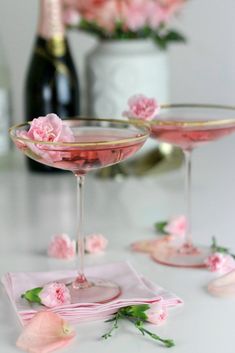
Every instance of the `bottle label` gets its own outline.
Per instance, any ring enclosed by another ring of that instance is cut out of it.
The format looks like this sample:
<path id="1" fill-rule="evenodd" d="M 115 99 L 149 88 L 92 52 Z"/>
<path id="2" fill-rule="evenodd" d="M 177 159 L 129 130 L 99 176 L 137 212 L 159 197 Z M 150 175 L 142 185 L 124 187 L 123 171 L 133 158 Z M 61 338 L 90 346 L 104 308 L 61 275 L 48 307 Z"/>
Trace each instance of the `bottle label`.
<path id="1" fill-rule="evenodd" d="M 0 87 L 0 155 L 2 155 L 8 152 L 10 148 L 10 140 L 9 136 L 8 131 L 10 120 L 10 111 L 9 106 L 10 108 L 9 100 L 10 102 L 9 96 L 9 92 L 6 90 Z"/>

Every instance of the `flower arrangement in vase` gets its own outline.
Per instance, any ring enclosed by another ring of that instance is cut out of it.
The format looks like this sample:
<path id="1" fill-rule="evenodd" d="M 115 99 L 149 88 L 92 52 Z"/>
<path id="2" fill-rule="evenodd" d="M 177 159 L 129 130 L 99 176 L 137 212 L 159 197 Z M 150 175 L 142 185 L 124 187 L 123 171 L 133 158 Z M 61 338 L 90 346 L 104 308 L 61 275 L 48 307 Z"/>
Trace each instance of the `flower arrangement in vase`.
<path id="1" fill-rule="evenodd" d="M 64 20 L 69 28 L 75 28 L 95 36 L 99 39 L 97 46 L 86 56 L 87 114 L 97 117 L 110 116 L 120 118 L 128 97 L 141 92 L 147 96 L 156 97 L 160 103 L 167 103 L 170 99 L 169 87 L 170 75 L 167 49 L 170 43 L 177 42 L 185 42 L 185 37 L 170 25 L 174 17 L 178 16 L 187 0 L 63 0 L 65 5 L 64 12 Z M 148 152 L 144 157 L 140 158 L 125 171 L 123 165 L 121 174 L 130 174 L 141 175 L 147 172 L 157 173 L 181 166 L 182 157 L 180 153 L 168 145 L 157 147 L 160 153 L 156 154 L 156 146 L 154 153 Z M 117 172 L 112 166 L 109 170 L 104 169 L 101 174 L 105 177 L 109 176 L 113 177 L 120 172 L 120 165 Z M 152 143 L 148 142 L 144 150 L 153 148 Z"/>

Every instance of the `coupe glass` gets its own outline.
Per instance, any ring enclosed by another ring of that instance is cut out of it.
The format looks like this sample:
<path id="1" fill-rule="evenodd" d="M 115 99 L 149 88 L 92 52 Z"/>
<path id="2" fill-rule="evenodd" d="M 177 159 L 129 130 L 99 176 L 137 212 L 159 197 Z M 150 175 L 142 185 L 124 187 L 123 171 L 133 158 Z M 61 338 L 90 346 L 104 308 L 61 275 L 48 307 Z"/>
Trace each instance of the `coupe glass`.
<path id="1" fill-rule="evenodd" d="M 178 246 L 165 242 L 154 251 L 153 257 L 157 262 L 168 265 L 182 267 L 205 267 L 204 261 L 211 250 L 207 247 L 195 246 L 192 241 L 191 216 L 191 156 L 192 152 L 195 148 L 204 144 L 227 136 L 235 131 L 235 107 L 215 105 L 179 104 L 162 106 L 160 113 L 157 118 L 151 121 L 151 137 L 159 141 L 169 143 L 177 146 L 181 148 L 185 157 L 185 169 L 186 173 L 185 188 L 186 211 L 187 223 L 187 228 L 184 240 L 182 244 Z"/>
<path id="2" fill-rule="evenodd" d="M 57 168 L 67 170 L 73 172 L 77 180 L 78 229 L 77 233 L 78 249 L 78 272 L 77 277 L 67 282 L 71 295 L 72 303 L 86 302 L 95 303 L 103 303 L 112 300 L 120 295 L 120 289 L 118 285 L 111 281 L 110 282 L 95 278 L 86 278 L 84 271 L 84 245 L 83 222 L 83 191 L 84 179 L 87 172 L 115 164 L 125 160 L 139 150 L 146 140 L 149 135 L 149 127 L 142 123 L 120 120 L 80 118 L 75 120 L 65 120 L 64 122 L 72 131 L 75 138 L 75 142 L 46 142 L 31 140 L 23 137 L 30 127 L 30 122 L 10 128 L 10 135 L 16 145 L 24 154 L 38 162 Z"/>

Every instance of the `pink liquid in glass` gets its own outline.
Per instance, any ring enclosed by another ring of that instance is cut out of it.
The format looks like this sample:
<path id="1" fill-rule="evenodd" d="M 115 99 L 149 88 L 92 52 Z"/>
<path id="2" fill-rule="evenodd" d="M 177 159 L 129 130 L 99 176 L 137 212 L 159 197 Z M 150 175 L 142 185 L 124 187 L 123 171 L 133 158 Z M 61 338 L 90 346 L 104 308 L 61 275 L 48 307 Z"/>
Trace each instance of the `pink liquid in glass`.
<path id="1" fill-rule="evenodd" d="M 160 141 L 169 143 L 180 147 L 184 150 L 190 150 L 196 147 L 201 144 L 216 140 L 230 134 L 235 130 L 235 126 L 225 126 L 221 125 L 217 127 L 216 125 L 210 126 L 195 127 L 189 126 L 178 126 L 174 124 L 170 125 L 156 125 L 158 124 L 152 126 L 151 131 L 151 137 L 159 140 Z"/>
<path id="2" fill-rule="evenodd" d="M 55 146 L 31 143 L 27 143 L 24 145 L 17 143 L 18 149 L 22 149 L 25 154 L 41 163 L 57 168 L 71 171 L 78 174 L 83 174 L 89 171 L 118 163 L 133 155 L 135 152 L 139 150 L 145 141 L 145 137 L 141 138 L 141 135 L 134 131 L 117 128 L 79 127 L 78 129 L 74 129 L 75 141 L 78 143 L 89 143 L 89 146 Z"/>

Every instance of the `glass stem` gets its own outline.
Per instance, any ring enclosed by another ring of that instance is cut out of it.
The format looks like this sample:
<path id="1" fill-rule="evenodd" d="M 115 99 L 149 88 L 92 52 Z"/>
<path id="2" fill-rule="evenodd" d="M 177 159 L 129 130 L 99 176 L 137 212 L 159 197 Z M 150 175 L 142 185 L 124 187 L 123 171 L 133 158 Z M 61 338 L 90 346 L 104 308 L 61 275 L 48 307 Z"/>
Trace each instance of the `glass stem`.
<path id="1" fill-rule="evenodd" d="M 77 179 L 77 236 L 78 258 L 78 275 L 73 284 L 74 289 L 75 288 L 83 288 L 88 286 L 88 283 L 86 278 L 84 274 L 84 251 L 85 253 L 84 244 L 84 235 L 83 230 L 84 208 L 84 197 L 83 192 L 84 187 L 85 175 L 81 174 L 77 175 L 76 173 L 75 175 Z"/>
<path id="2" fill-rule="evenodd" d="M 185 208 L 187 224 L 185 236 L 185 245 L 190 247 L 191 245 L 192 247 L 192 239 L 191 228 L 192 224 L 191 215 L 191 168 L 192 164 L 191 162 L 192 150 L 184 150 L 185 162 Z"/>

